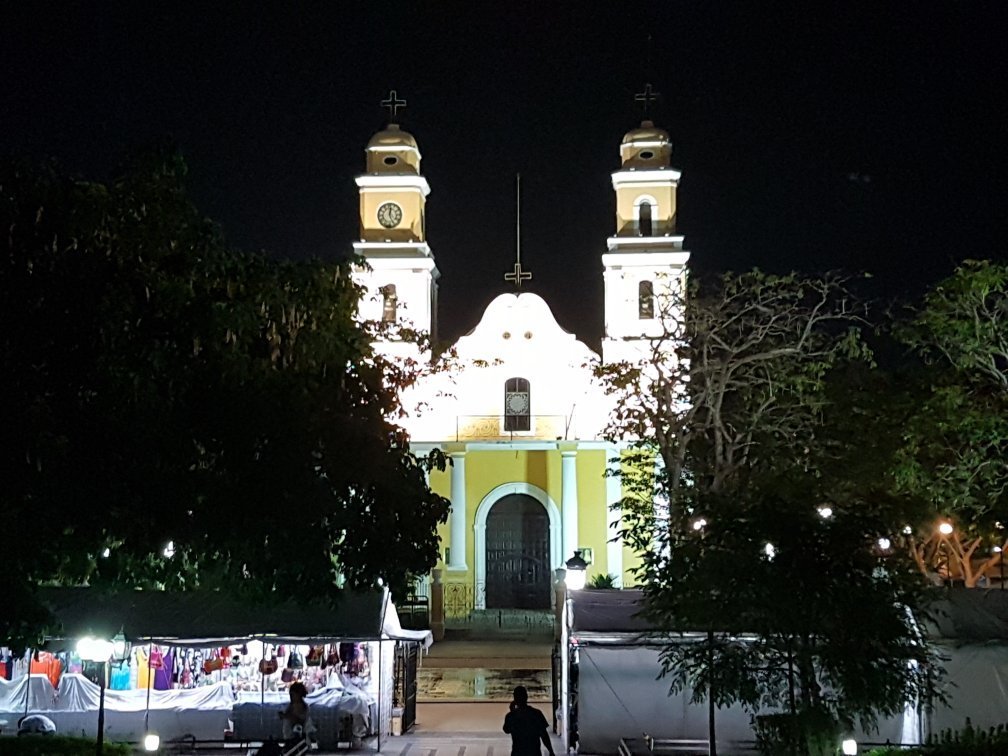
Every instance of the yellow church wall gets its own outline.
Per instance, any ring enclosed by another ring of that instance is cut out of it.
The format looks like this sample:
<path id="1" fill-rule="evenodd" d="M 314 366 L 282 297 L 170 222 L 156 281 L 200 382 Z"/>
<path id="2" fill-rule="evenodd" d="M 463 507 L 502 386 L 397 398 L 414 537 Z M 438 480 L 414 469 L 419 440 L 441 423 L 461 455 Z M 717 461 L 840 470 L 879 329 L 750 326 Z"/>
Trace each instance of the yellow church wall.
<path id="1" fill-rule="evenodd" d="M 446 573 L 444 579 L 456 582 L 474 580 L 475 555 L 473 527 L 477 510 L 486 496 L 498 486 L 515 482 L 527 482 L 545 490 L 562 513 L 562 460 L 559 450 L 537 450 L 504 449 L 468 451 L 465 456 L 466 502 L 466 557 L 467 571 Z M 577 452 L 576 470 L 578 491 L 578 516 L 579 546 L 592 548 L 593 562 L 588 571 L 588 580 L 599 574 L 608 574 L 607 523 L 611 514 L 606 507 L 607 493 L 605 475 L 607 455 L 604 449 L 582 449 Z M 451 466 L 444 471 L 433 471 L 430 475 L 430 486 L 433 491 L 447 498 L 451 497 Z M 438 526 L 437 533 L 441 540 L 438 568 L 445 568 L 445 549 L 450 543 L 450 522 Z M 624 548 L 624 568 L 631 564 L 628 549 Z M 564 553 L 561 558 L 567 560 L 572 555 Z M 628 578 L 624 569 L 624 582 Z"/>
<path id="2" fill-rule="evenodd" d="M 606 508 L 606 489 L 605 472 L 607 461 L 606 450 L 578 450 L 577 457 L 578 524 L 579 546 L 592 548 L 593 560 L 587 571 L 587 580 L 595 576 L 608 574 L 607 538 L 608 514 Z M 563 554 L 563 560 L 569 559 L 573 554 Z"/>

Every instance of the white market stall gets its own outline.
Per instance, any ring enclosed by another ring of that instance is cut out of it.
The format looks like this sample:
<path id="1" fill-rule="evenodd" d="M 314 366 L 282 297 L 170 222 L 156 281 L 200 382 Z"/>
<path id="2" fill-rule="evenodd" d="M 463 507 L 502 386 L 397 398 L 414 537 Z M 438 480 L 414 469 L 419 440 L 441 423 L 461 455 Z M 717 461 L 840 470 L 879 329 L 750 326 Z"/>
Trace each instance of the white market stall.
<path id="1" fill-rule="evenodd" d="M 692 690 L 670 696 L 668 680 L 659 679 L 661 638 L 652 626 L 638 616 L 643 594 L 637 590 L 586 590 L 569 592 L 562 639 L 560 724 L 567 743 L 576 743 L 581 753 L 615 753 L 621 737 L 650 737 L 677 740 L 704 740 L 708 739 L 707 703 L 691 704 Z M 930 609 L 935 619 L 926 626 L 945 661 L 948 702 L 930 707 L 908 701 L 902 716 L 879 720 L 877 731 L 851 733 L 859 743 L 919 744 L 930 733 L 937 734 L 945 728 L 962 729 L 968 717 L 974 726 L 984 729 L 1008 722 L 1008 590 L 951 589 Z M 716 723 L 719 751 L 730 755 L 734 743 L 742 748 L 755 740 L 750 714 L 737 706 L 717 710 Z"/>
<path id="2" fill-rule="evenodd" d="M 87 636 L 110 638 L 119 635 L 130 650 L 113 663 L 105 700 L 105 738 L 138 743 L 148 733 L 157 733 L 163 742 L 175 740 L 256 742 L 281 735 L 279 712 L 289 700 L 286 688 L 297 680 L 309 687 L 308 702 L 320 747 L 334 748 L 371 735 L 379 742 L 391 732 L 394 650 L 396 643 L 431 644 L 430 632 L 402 630 L 387 591 L 344 592 L 332 606 L 254 605 L 211 592 L 171 593 L 148 591 L 111 594 L 86 589 L 46 589 L 42 596 L 64 628 L 57 638 L 48 639 L 43 651 L 6 661 L 9 680 L 0 679 L 0 719 L 10 722 L 2 734 L 12 734 L 16 721 L 26 714 L 43 714 L 56 722 L 58 733 L 96 735 L 99 686 L 81 674 L 82 668 L 74 665 L 73 646 L 77 639 Z"/>

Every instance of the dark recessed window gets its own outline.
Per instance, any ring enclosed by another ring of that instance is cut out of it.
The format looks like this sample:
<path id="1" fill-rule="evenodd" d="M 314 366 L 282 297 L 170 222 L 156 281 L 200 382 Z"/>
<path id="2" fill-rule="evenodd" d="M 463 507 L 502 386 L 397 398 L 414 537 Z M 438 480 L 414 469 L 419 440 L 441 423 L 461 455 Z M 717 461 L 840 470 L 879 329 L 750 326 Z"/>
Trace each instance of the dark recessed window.
<path id="1" fill-rule="evenodd" d="M 652 205 L 648 202 L 642 202 L 639 207 L 639 235 L 648 237 L 652 236 L 653 229 L 652 220 Z"/>
<path id="2" fill-rule="evenodd" d="M 384 164 L 390 166 L 394 165 L 398 162 L 398 158 L 394 156 L 388 156 L 384 158 Z"/>
<path id="3" fill-rule="evenodd" d="M 504 431 L 530 431 L 530 384 L 527 379 L 516 377 L 507 380 L 505 384 L 504 411 Z"/>
<path id="4" fill-rule="evenodd" d="M 397 313 L 397 299 L 396 286 L 393 284 L 387 284 L 380 289 L 383 298 L 382 317 L 382 322 L 389 323 L 395 322 Z"/>
<path id="5" fill-rule="evenodd" d="M 655 306 L 653 286 L 652 281 L 640 281 L 638 288 L 638 303 L 639 319 L 654 319 Z"/>
<path id="6" fill-rule="evenodd" d="M 639 153 L 639 157 L 646 160 L 650 159 L 654 157 L 654 153 L 648 150 L 646 150 Z"/>

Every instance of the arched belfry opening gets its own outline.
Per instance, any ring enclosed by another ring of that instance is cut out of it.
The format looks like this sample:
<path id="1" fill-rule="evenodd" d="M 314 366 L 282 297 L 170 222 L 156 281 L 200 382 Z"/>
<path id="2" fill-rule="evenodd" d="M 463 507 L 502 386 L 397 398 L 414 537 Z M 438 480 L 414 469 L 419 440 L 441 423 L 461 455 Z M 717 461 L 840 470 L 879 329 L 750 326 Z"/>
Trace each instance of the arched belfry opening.
<path id="1" fill-rule="evenodd" d="M 382 296 L 382 322 L 387 323 L 394 323 L 397 317 L 398 299 L 397 292 L 395 284 L 386 284 L 380 288 Z"/>
<path id="2" fill-rule="evenodd" d="M 551 576 L 550 553 L 550 525 L 547 510 L 537 499 L 525 494 L 509 494 L 494 503 L 486 519 L 486 565 L 485 592 L 487 609 L 506 608 L 541 610 L 550 608 Z"/>
<path id="3" fill-rule="evenodd" d="M 647 237 L 653 236 L 652 205 L 649 201 L 644 201 L 638 206 L 639 216 L 639 220 L 638 231 L 640 236 Z"/>

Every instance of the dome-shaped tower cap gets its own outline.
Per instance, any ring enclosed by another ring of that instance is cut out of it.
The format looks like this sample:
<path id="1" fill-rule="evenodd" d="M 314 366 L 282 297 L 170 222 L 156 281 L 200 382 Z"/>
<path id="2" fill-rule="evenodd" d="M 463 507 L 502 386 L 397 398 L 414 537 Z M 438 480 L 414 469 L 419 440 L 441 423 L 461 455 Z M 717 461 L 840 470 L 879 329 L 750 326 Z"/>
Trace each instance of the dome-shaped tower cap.
<path id="1" fill-rule="evenodd" d="M 644 120 L 639 128 L 634 129 L 626 133 L 622 141 L 624 145 L 642 142 L 654 143 L 655 142 L 668 143 L 670 140 L 668 132 L 660 128 L 655 127 L 654 123 L 649 120 Z"/>
<path id="2" fill-rule="evenodd" d="M 374 134 L 369 141 L 367 145 L 367 149 L 379 147 L 387 149 L 390 148 L 409 149 L 418 150 L 417 142 L 411 134 L 405 131 L 401 130 L 398 124 L 389 124 L 385 129 Z"/>

